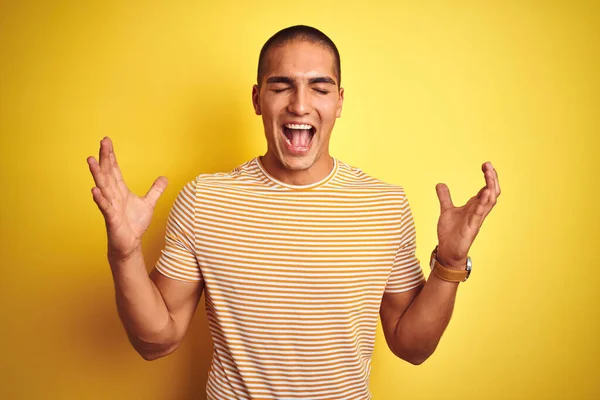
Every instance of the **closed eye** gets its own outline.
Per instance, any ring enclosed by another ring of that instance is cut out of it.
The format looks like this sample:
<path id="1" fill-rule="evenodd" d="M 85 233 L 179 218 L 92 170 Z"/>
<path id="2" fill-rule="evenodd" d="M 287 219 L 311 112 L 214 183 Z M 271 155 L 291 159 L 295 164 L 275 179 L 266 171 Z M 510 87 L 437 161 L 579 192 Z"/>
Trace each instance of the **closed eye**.
<path id="1" fill-rule="evenodd" d="M 324 94 L 328 94 L 329 92 L 329 91 L 321 89 L 314 88 L 316 89 L 313 89 L 319 93 Z"/>
<path id="2" fill-rule="evenodd" d="M 272 89 L 272 91 L 276 93 L 280 93 L 285 91 L 291 88 L 288 87 L 287 88 L 277 89 Z"/>

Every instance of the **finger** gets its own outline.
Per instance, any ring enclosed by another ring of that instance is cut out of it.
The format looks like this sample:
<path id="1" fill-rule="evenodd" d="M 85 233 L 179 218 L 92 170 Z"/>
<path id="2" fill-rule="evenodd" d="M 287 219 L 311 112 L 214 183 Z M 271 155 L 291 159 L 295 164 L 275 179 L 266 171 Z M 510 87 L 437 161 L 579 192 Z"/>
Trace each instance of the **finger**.
<path id="1" fill-rule="evenodd" d="M 486 168 L 486 169 L 484 173 L 484 177 L 486 182 L 486 187 L 494 191 L 496 190 L 496 186 L 493 177 L 494 177 L 493 170 L 490 168 Z"/>
<path id="2" fill-rule="evenodd" d="M 494 190 L 486 188 L 482 194 L 480 201 L 475 208 L 475 214 L 485 217 L 491 210 L 495 204 Z"/>
<path id="3" fill-rule="evenodd" d="M 165 176 L 161 176 L 156 179 L 147 193 L 144 197 L 154 209 L 155 206 L 159 198 L 165 190 L 168 184 L 168 180 Z"/>
<path id="4" fill-rule="evenodd" d="M 490 210 L 494 207 L 497 201 L 497 195 L 496 186 L 494 183 L 494 186 L 491 190 L 490 188 L 490 193 L 488 202 L 490 206 Z"/>
<path id="5" fill-rule="evenodd" d="M 454 207 L 448 187 L 445 184 L 441 183 L 436 185 L 436 192 L 440 202 L 440 209 L 442 213 L 446 210 Z"/>
<path id="6" fill-rule="evenodd" d="M 101 170 L 99 165 L 95 158 L 91 156 L 87 158 L 89 169 L 93 177 L 95 183 L 98 188 L 106 186 L 102 170 Z"/>
<path id="7" fill-rule="evenodd" d="M 501 194 L 501 190 L 500 188 L 498 175 L 496 169 L 492 167 L 492 168 L 494 175 L 494 179 L 496 187 L 496 197 L 497 197 Z"/>
<path id="8" fill-rule="evenodd" d="M 468 220 L 468 226 L 471 231 L 478 232 L 482 225 L 485 218 L 485 215 L 478 215 L 473 213 L 469 215 Z"/>
<path id="9" fill-rule="evenodd" d="M 107 176 L 102 170 L 98 163 L 94 158 L 95 157 L 90 156 L 87 160 L 89 167 L 90 171 L 92 174 L 94 181 L 96 185 L 101 191 L 103 196 L 109 199 L 113 199 L 113 193 L 114 193 L 110 184 L 111 183 Z"/>
<path id="10" fill-rule="evenodd" d="M 487 200 L 490 204 L 490 209 L 495 205 L 497 200 L 498 192 L 499 185 L 496 179 L 497 175 L 490 161 L 486 163 L 486 170 L 485 174 L 486 186 L 489 191 L 488 200 Z"/>
<path id="11" fill-rule="evenodd" d="M 496 182 L 495 182 L 493 169 L 491 167 L 486 171 L 485 176 L 486 184 L 486 188 L 489 192 L 487 202 L 491 202 L 492 206 L 495 205 L 496 201 L 497 193 L 497 189 Z"/>
<path id="12" fill-rule="evenodd" d="M 493 188 L 496 193 L 496 197 L 500 195 L 500 189 L 498 177 L 497 172 L 490 162 L 485 162 L 482 166 L 482 170 L 486 176 L 486 183 L 487 181 L 487 174 L 490 174 L 491 179 L 493 183 L 493 185 L 489 187 Z"/>
<path id="13" fill-rule="evenodd" d="M 101 170 L 107 173 L 110 172 L 110 162 L 109 147 L 109 143 L 110 139 L 108 137 L 104 137 L 100 142 L 99 157 L 99 163 Z"/>
<path id="14" fill-rule="evenodd" d="M 98 187 L 91 188 L 93 199 L 107 222 L 113 218 L 115 211 L 114 207 L 112 207 L 111 203 L 103 196 L 101 191 Z"/>
<path id="15" fill-rule="evenodd" d="M 496 183 L 494 180 L 494 171 L 490 168 L 488 167 L 484 174 L 485 178 L 485 188 L 488 193 L 486 199 L 486 203 L 490 202 L 495 203 L 496 201 Z"/>
<path id="16" fill-rule="evenodd" d="M 488 161 L 489 162 L 484 162 L 481 167 L 483 173 L 484 173 L 491 167 L 491 163 Z"/>
<path id="17" fill-rule="evenodd" d="M 477 199 L 481 199 L 481 197 L 484 191 L 487 187 L 488 186 L 483 186 L 485 187 L 482 187 L 479 191 L 476 196 Z"/>
<path id="18" fill-rule="evenodd" d="M 114 151 L 114 146 L 111 139 L 109 138 L 108 137 L 109 151 L 109 159 L 112 171 L 112 173 L 114 177 L 117 182 L 123 182 L 123 178 L 117 161 L 115 152 Z"/>
<path id="19" fill-rule="evenodd" d="M 482 193 L 480 201 L 476 205 L 474 211 L 471 212 L 469 216 L 469 223 L 470 227 L 474 229 L 478 229 L 481 225 L 483 221 L 491 209 L 489 201 L 489 197 L 491 192 L 487 187 Z"/>

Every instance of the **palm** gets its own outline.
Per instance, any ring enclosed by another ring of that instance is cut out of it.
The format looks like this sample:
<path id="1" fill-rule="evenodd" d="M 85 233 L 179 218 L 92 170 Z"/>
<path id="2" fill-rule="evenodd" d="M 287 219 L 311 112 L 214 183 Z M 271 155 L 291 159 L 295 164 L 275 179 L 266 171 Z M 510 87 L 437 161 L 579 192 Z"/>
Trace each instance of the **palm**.
<path id="1" fill-rule="evenodd" d="M 495 204 L 497 197 L 501 194 L 496 172 L 490 165 L 485 164 L 481 167 L 485 175 L 486 185 L 462 207 L 455 207 L 452 203 L 447 185 L 441 184 L 436 187 L 440 202 L 441 212 L 437 226 L 438 242 L 438 254 L 448 263 L 461 264 L 466 257 L 471 246 L 480 229 L 484 220 Z"/>
<path id="2" fill-rule="evenodd" d="M 147 202 L 147 201 L 131 192 L 123 182 L 119 188 L 119 194 L 115 196 L 112 206 L 114 207 L 114 212 L 106 219 L 106 223 L 110 247 L 121 252 L 133 248 L 141 241 L 141 237 L 149 227 L 153 213 L 153 208 Z"/>
<path id="3" fill-rule="evenodd" d="M 88 157 L 88 163 L 97 187 L 92 189 L 94 200 L 105 217 L 107 231 L 109 251 L 119 257 L 125 257 L 130 254 L 141 245 L 142 236 L 149 226 L 157 200 L 164 191 L 167 185 L 167 180 L 163 177 L 158 178 L 144 197 L 140 197 L 132 193 L 123 180 L 110 139 L 106 138 L 101 143 L 99 163 L 92 157 Z"/>
<path id="4" fill-rule="evenodd" d="M 448 244 L 448 247 L 454 249 L 453 254 L 448 255 L 453 258 L 460 259 L 460 254 L 467 254 L 470 246 L 479 230 L 479 227 L 475 220 L 473 211 L 472 210 L 478 201 L 477 197 L 472 197 L 465 206 L 448 209 L 441 213 L 438 223 L 437 229 L 438 239 L 440 243 Z"/>

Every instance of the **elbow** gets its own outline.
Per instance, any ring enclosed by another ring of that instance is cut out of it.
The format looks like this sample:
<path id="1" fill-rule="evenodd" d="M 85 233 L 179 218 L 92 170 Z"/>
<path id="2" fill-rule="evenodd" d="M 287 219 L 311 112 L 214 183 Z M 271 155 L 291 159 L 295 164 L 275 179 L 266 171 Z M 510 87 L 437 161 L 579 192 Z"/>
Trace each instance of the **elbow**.
<path id="1" fill-rule="evenodd" d="M 438 341 L 433 342 L 422 339 L 418 340 L 415 340 L 408 342 L 401 341 L 397 342 L 394 350 L 393 351 L 396 356 L 409 363 L 417 366 L 423 364 L 435 351 L 437 347 Z"/>
<path id="2" fill-rule="evenodd" d="M 402 357 L 402 359 L 413 365 L 417 366 L 422 364 L 424 362 L 429 358 L 429 355 L 421 356 L 416 356 L 414 355 L 410 357 Z"/>
<path id="3" fill-rule="evenodd" d="M 153 361 L 160 358 L 161 358 L 168 354 L 166 354 L 154 352 L 149 352 L 137 351 L 140 356 L 146 361 Z"/>
<path id="4" fill-rule="evenodd" d="M 148 353 L 138 352 L 142 358 L 146 361 L 153 361 L 159 358 L 161 358 L 161 356 L 159 355 Z"/>
<path id="5" fill-rule="evenodd" d="M 393 353 L 399 358 L 413 365 L 417 366 L 423 364 L 433 353 L 434 349 L 430 351 L 426 349 L 404 349 L 401 351 L 394 351 Z"/>
<path id="6" fill-rule="evenodd" d="M 149 361 L 153 361 L 166 356 L 170 354 L 176 350 L 177 346 L 170 348 L 160 351 L 154 351 L 140 350 L 136 349 L 136 350 L 144 360 Z"/>
<path id="7" fill-rule="evenodd" d="M 139 342 L 135 343 L 132 343 L 134 348 L 139 355 L 146 361 L 153 361 L 166 356 L 172 353 L 179 347 L 179 343 L 176 343 L 165 345 L 152 344 L 144 342 Z"/>

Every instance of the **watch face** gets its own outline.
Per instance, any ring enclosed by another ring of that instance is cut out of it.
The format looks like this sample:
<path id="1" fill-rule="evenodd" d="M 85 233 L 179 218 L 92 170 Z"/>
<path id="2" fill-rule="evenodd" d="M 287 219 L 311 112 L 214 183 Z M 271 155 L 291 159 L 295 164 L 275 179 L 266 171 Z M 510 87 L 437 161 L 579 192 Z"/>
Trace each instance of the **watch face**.
<path id="1" fill-rule="evenodd" d="M 432 271 L 435 265 L 437 254 L 437 246 L 436 249 L 434 249 L 431 255 L 430 262 L 430 268 Z"/>
<path id="2" fill-rule="evenodd" d="M 466 268 L 467 274 L 465 278 L 465 280 L 468 279 L 471 273 L 472 269 L 472 262 L 470 257 L 467 257 L 467 264 Z"/>

